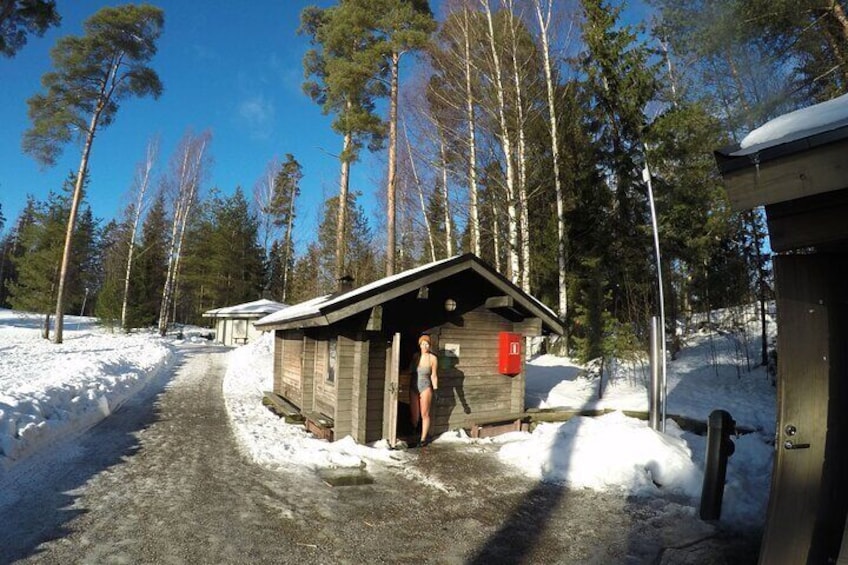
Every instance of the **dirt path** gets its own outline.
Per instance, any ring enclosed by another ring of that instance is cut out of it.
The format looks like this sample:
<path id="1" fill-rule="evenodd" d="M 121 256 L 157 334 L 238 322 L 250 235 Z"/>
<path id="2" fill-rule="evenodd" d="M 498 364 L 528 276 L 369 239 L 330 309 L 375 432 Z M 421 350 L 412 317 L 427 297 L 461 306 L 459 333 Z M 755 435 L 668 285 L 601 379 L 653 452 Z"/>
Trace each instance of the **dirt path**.
<path id="1" fill-rule="evenodd" d="M 755 535 L 731 539 L 693 517 L 691 508 L 661 499 L 629 500 L 615 494 L 568 490 L 527 480 L 499 464 L 487 447 L 431 446 L 405 469 L 371 469 L 374 485 L 330 488 L 313 472 L 285 473 L 268 471 L 241 458 L 231 432 L 221 394 L 225 357 L 221 349 L 187 346 L 170 380 L 156 383 L 76 441 L 19 465 L 0 485 L 0 563 L 441 563 L 754 563 L 758 541 Z"/>

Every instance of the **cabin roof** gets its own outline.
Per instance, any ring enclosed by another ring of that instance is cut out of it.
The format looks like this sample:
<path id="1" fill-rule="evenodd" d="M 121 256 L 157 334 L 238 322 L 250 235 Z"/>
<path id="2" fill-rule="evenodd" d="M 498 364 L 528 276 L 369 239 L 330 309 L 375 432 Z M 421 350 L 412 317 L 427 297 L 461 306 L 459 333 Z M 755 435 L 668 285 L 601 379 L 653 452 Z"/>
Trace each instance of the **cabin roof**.
<path id="1" fill-rule="evenodd" d="M 737 211 L 794 200 L 844 189 L 848 184 L 848 180 L 843 173 L 846 150 L 848 150 L 848 94 L 779 116 L 748 134 L 739 144 L 718 149 L 714 153 L 717 164 L 724 180 L 731 206 Z"/>
<path id="2" fill-rule="evenodd" d="M 472 253 L 467 253 L 446 259 L 433 262 L 384 278 L 346 292 L 317 297 L 270 314 L 255 322 L 257 329 L 287 329 L 316 326 L 326 326 L 376 306 L 463 271 L 470 270 L 475 272 L 506 294 L 510 296 L 528 313 L 541 319 L 544 328 L 549 332 L 562 334 L 564 330 L 556 314 L 539 300 L 523 291 Z"/>
<path id="3" fill-rule="evenodd" d="M 262 299 L 232 306 L 218 308 L 209 310 L 203 313 L 203 317 L 212 318 L 229 318 L 233 317 L 252 318 L 259 318 L 288 307 L 288 305 L 270 300 L 266 299 Z"/>

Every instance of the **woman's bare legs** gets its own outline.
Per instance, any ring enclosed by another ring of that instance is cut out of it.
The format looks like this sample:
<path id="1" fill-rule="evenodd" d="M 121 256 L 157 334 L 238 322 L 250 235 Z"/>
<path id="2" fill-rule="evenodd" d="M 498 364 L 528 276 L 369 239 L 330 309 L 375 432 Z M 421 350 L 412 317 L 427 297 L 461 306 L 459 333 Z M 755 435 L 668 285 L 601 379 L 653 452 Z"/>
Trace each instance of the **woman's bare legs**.
<path id="1" fill-rule="evenodd" d="M 411 423 L 414 430 L 417 430 L 418 423 L 421 416 L 420 404 L 420 400 L 418 391 L 413 388 L 410 392 L 410 413 Z"/>
<path id="2" fill-rule="evenodd" d="M 421 437 L 422 444 L 428 437 L 430 426 L 430 411 L 433 395 L 433 391 L 432 387 L 428 387 L 419 393 L 421 418 L 422 422 Z"/>

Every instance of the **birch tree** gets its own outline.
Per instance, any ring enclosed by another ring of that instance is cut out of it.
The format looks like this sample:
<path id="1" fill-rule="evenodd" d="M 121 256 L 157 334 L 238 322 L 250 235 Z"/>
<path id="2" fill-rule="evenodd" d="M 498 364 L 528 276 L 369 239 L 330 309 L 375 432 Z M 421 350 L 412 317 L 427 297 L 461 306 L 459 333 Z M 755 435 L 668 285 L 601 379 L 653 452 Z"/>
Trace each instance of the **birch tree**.
<path id="1" fill-rule="evenodd" d="M 136 244 L 136 240 L 139 229 L 140 222 L 149 203 L 149 189 L 153 170 L 158 152 L 158 139 L 153 139 L 148 144 L 145 159 L 137 167 L 134 182 L 135 202 L 133 210 L 127 256 L 121 312 L 121 328 L 128 329 L 127 316 L 131 277 Z"/>
<path id="2" fill-rule="evenodd" d="M 109 124 L 114 120 L 121 100 L 131 96 L 152 96 L 157 99 L 163 89 L 157 73 L 147 64 L 156 53 L 156 42 L 161 34 L 164 18 L 162 10 L 148 5 L 102 8 L 84 23 L 85 36 L 70 36 L 60 39 L 50 53 L 55 70 L 42 75 L 45 94 L 37 94 L 28 100 L 32 128 L 26 131 L 23 138 L 23 149 L 43 165 L 54 165 L 65 144 L 77 137 L 82 137 L 83 147 L 67 225 L 63 255 L 58 278 L 55 321 L 55 343 L 62 343 L 65 289 L 65 283 L 72 251 L 73 235 L 91 150 L 98 128 Z"/>
<path id="3" fill-rule="evenodd" d="M 550 135 L 556 205 L 557 223 L 558 313 L 562 320 L 566 319 L 568 306 L 566 276 L 566 242 L 565 219 L 565 198 L 560 168 L 559 139 L 559 130 L 557 121 L 556 82 L 551 52 L 551 33 L 552 11 L 554 0 L 533 0 L 539 28 L 539 35 L 542 49 L 546 86 L 548 117 L 548 123 Z"/>
<path id="4" fill-rule="evenodd" d="M 180 264 L 186 230 L 198 199 L 201 185 L 209 163 L 208 146 L 211 140 L 211 133 L 207 132 L 195 135 L 188 131 L 183 137 L 171 160 L 169 175 L 164 182 L 169 195 L 171 204 L 171 221 L 168 254 L 168 266 L 160 305 L 158 329 L 161 336 L 166 334 L 170 316 L 169 312 L 176 304 L 176 294 Z"/>
<path id="5" fill-rule="evenodd" d="M 520 269 L 518 247 L 518 213 L 516 203 L 516 184 L 513 154 L 513 143 L 507 119 L 505 85 L 502 69 L 501 56 L 496 37 L 492 11 L 487 0 L 480 0 L 486 20 L 487 30 L 487 41 L 490 53 L 493 74 L 492 85 L 496 95 L 496 111 L 498 123 L 498 130 L 497 135 L 501 145 L 505 169 L 505 182 L 508 238 L 507 247 L 508 276 L 515 285 L 520 283 Z"/>

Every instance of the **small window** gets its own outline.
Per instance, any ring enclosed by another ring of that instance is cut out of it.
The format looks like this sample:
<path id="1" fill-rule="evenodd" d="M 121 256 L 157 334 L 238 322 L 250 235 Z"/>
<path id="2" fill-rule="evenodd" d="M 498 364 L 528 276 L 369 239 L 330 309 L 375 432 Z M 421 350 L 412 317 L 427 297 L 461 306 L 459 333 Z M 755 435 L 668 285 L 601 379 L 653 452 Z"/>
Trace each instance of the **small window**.
<path id="1" fill-rule="evenodd" d="M 328 351 L 327 380 L 329 382 L 333 383 L 335 379 L 337 349 L 337 338 L 330 338 L 327 343 Z"/>

